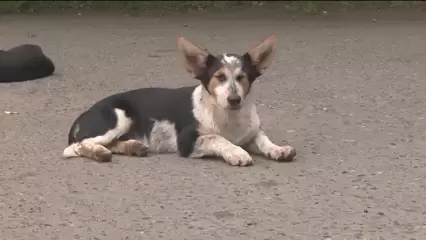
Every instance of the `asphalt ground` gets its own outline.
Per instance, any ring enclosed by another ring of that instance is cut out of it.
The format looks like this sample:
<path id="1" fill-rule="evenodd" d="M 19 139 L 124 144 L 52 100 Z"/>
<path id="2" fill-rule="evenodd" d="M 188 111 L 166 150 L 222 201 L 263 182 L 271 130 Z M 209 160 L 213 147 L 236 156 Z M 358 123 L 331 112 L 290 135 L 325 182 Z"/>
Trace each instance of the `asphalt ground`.
<path id="1" fill-rule="evenodd" d="M 216 239 L 282 239 L 391 240 L 426 239 L 425 140 L 426 112 L 426 18 L 396 17 L 381 18 L 373 16 L 349 18 L 292 18 L 239 16 L 156 16 L 134 17 L 117 14 L 105 15 L 1 16 L 0 21 L 0 46 L 5 49 L 23 43 L 38 43 L 57 65 L 55 75 L 35 81 L 0 85 L 0 239 L 10 240 L 25 239 L 175 239 L 201 240 Z M 83 159 L 64 160 L 61 156 L 71 124 L 78 115 L 96 101 L 111 94 L 140 87 L 158 86 L 171 87 L 198 84 L 185 71 L 178 55 L 176 45 L 177 37 L 182 36 L 214 52 L 244 52 L 270 34 L 276 34 L 279 41 L 275 62 L 254 86 L 260 116 L 265 130 L 275 143 L 295 146 L 298 152 L 297 162 L 279 163 L 257 157 L 253 167 L 231 167 L 222 161 L 186 159 L 171 155 L 156 155 L 145 158 L 115 156 L 111 163 L 101 164 Z M 8 115 L 4 111 L 17 112 Z"/>

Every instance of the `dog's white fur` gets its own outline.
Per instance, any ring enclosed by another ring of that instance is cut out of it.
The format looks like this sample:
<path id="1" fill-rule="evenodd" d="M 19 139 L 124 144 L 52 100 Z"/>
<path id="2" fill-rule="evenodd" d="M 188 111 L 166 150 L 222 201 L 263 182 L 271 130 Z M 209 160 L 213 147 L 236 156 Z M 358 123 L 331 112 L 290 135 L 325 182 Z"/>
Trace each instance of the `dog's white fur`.
<path id="1" fill-rule="evenodd" d="M 230 110 L 223 106 L 223 101 L 218 103 L 205 89 L 203 86 L 198 86 L 193 93 L 193 103 L 194 105 L 193 114 L 200 124 L 198 131 L 201 136 L 196 141 L 193 154 L 189 157 L 199 157 L 211 155 L 221 156 L 229 163 L 233 165 L 241 164 L 246 165 L 252 163 L 253 161 L 249 154 L 240 147 L 253 139 L 260 130 L 260 121 L 254 104 L 248 101 L 244 101 L 244 105 L 237 111 Z M 217 96 L 227 95 L 225 93 Z M 223 88 L 227 89 L 225 84 Z"/>
<path id="2" fill-rule="evenodd" d="M 275 160 L 286 158 L 291 155 L 295 155 L 295 148 L 288 146 L 280 147 L 273 143 L 260 128 L 260 122 L 256 107 L 252 98 L 253 94 L 244 95 L 244 88 L 237 77 L 246 77 L 242 71 L 242 64 L 239 59 L 231 55 L 222 54 L 222 63 L 225 67 L 221 73 L 226 75 L 226 80 L 214 88 L 214 95 L 211 94 L 202 86 L 197 87 L 193 94 L 193 114 L 200 124 L 198 131 L 201 136 L 197 140 L 195 144 L 194 150 L 190 157 L 201 157 L 207 155 L 212 155 L 221 156 L 227 162 L 232 165 L 249 165 L 253 163 L 253 159 L 247 151 L 263 155 Z M 271 36 L 255 47 L 248 52 L 252 58 L 259 72 L 263 73 L 269 66 L 275 53 L 275 48 L 276 36 Z M 198 61 L 187 61 L 187 69 L 191 72 L 196 73 L 199 68 L 203 66 L 203 61 L 200 61 L 207 53 L 200 48 L 189 42 L 182 39 L 180 42 L 180 50 L 187 56 L 197 56 Z M 238 111 L 231 110 L 227 98 L 231 95 L 238 95 L 241 99 L 241 107 Z"/>
<path id="3" fill-rule="evenodd" d="M 194 116 L 201 123 L 198 130 L 202 136 L 198 138 L 195 144 L 194 151 L 189 157 L 197 158 L 211 155 L 223 157 L 225 161 L 232 165 L 249 165 L 254 162 L 248 151 L 269 157 L 274 160 L 278 160 L 282 157 L 286 157 L 294 151 L 293 147 L 287 146 L 281 147 L 274 144 L 260 128 L 260 121 L 255 104 L 250 96 L 244 101 L 244 104 L 239 111 L 235 111 L 229 110 L 217 104 L 202 86 L 198 86 L 193 94 Z"/>

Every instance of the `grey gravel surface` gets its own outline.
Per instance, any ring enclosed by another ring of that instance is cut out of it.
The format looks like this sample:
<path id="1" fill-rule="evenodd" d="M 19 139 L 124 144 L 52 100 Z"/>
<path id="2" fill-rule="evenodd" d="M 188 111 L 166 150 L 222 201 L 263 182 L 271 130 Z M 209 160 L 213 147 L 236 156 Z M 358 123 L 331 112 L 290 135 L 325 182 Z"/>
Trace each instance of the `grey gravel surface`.
<path id="1" fill-rule="evenodd" d="M 306 240 L 335 239 L 395 240 L 426 239 L 426 139 L 426 19 L 408 20 L 355 19 L 342 21 L 335 20 L 258 18 L 232 21 L 221 19 L 218 15 L 205 18 L 165 16 L 141 17 L 120 16 L 116 14 L 99 16 L 74 15 L 54 16 L 0 16 L 0 46 L 5 49 L 21 43 L 37 43 L 55 62 L 58 67 L 54 76 L 30 82 L 0 85 L 0 240 L 32 239 L 112 239 L 185 239 L 192 240 L 227 239 L 297 239 Z M 174 87 L 198 83 L 185 72 L 176 50 L 176 38 L 182 36 L 215 52 L 242 52 L 274 32 L 279 40 L 278 51 L 274 64 L 255 85 L 259 112 L 265 130 L 277 144 L 292 144 L 298 151 L 298 160 L 292 163 L 278 163 L 259 158 L 253 167 L 232 167 L 221 161 L 183 159 L 170 154 L 141 158 L 115 156 L 112 163 L 101 164 L 82 159 L 63 160 L 60 155 L 66 145 L 68 130 L 76 116 L 96 101 L 110 94 L 140 87 L 157 86 Z M 5 115 L 4 110 L 18 113 Z"/>

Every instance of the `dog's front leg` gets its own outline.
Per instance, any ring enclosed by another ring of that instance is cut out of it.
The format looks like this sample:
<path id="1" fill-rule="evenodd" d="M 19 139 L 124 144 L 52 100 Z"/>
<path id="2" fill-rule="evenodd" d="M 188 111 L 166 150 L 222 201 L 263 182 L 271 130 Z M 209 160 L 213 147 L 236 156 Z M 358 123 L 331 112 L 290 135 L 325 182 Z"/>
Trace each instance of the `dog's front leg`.
<path id="1" fill-rule="evenodd" d="M 296 156 L 296 151 L 294 147 L 288 146 L 278 146 L 272 142 L 264 132 L 260 131 L 253 139 L 252 141 L 247 144 L 246 149 L 250 152 L 263 155 L 268 158 L 273 160 L 280 161 L 293 161 Z"/>
<path id="2" fill-rule="evenodd" d="M 197 158 L 209 156 L 213 156 L 222 157 L 225 161 L 231 165 L 236 166 L 245 166 L 253 164 L 253 160 L 248 152 L 242 148 L 233 144 L 222 136 L 214 134 L 207 135 L 203 135 L 198 137 L 194 145 L 193 151 L 190 155 L 191 158 Z"/>

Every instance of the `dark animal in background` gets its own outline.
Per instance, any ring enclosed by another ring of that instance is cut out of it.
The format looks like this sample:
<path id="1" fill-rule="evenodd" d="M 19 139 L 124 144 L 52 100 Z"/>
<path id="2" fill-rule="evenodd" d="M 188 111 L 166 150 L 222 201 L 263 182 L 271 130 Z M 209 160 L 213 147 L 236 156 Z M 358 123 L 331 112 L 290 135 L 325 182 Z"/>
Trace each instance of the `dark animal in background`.
<path id="1" fill-rule="evenodd" d="M 44 54 L 40 46 L 31 44 L 23 44 L 8 50 L 0 50 L 0 83 L 20 82 L 38 79 L 46 77 L 52 75 L 55 70 L 55 66 L 51 59 Z"/>

